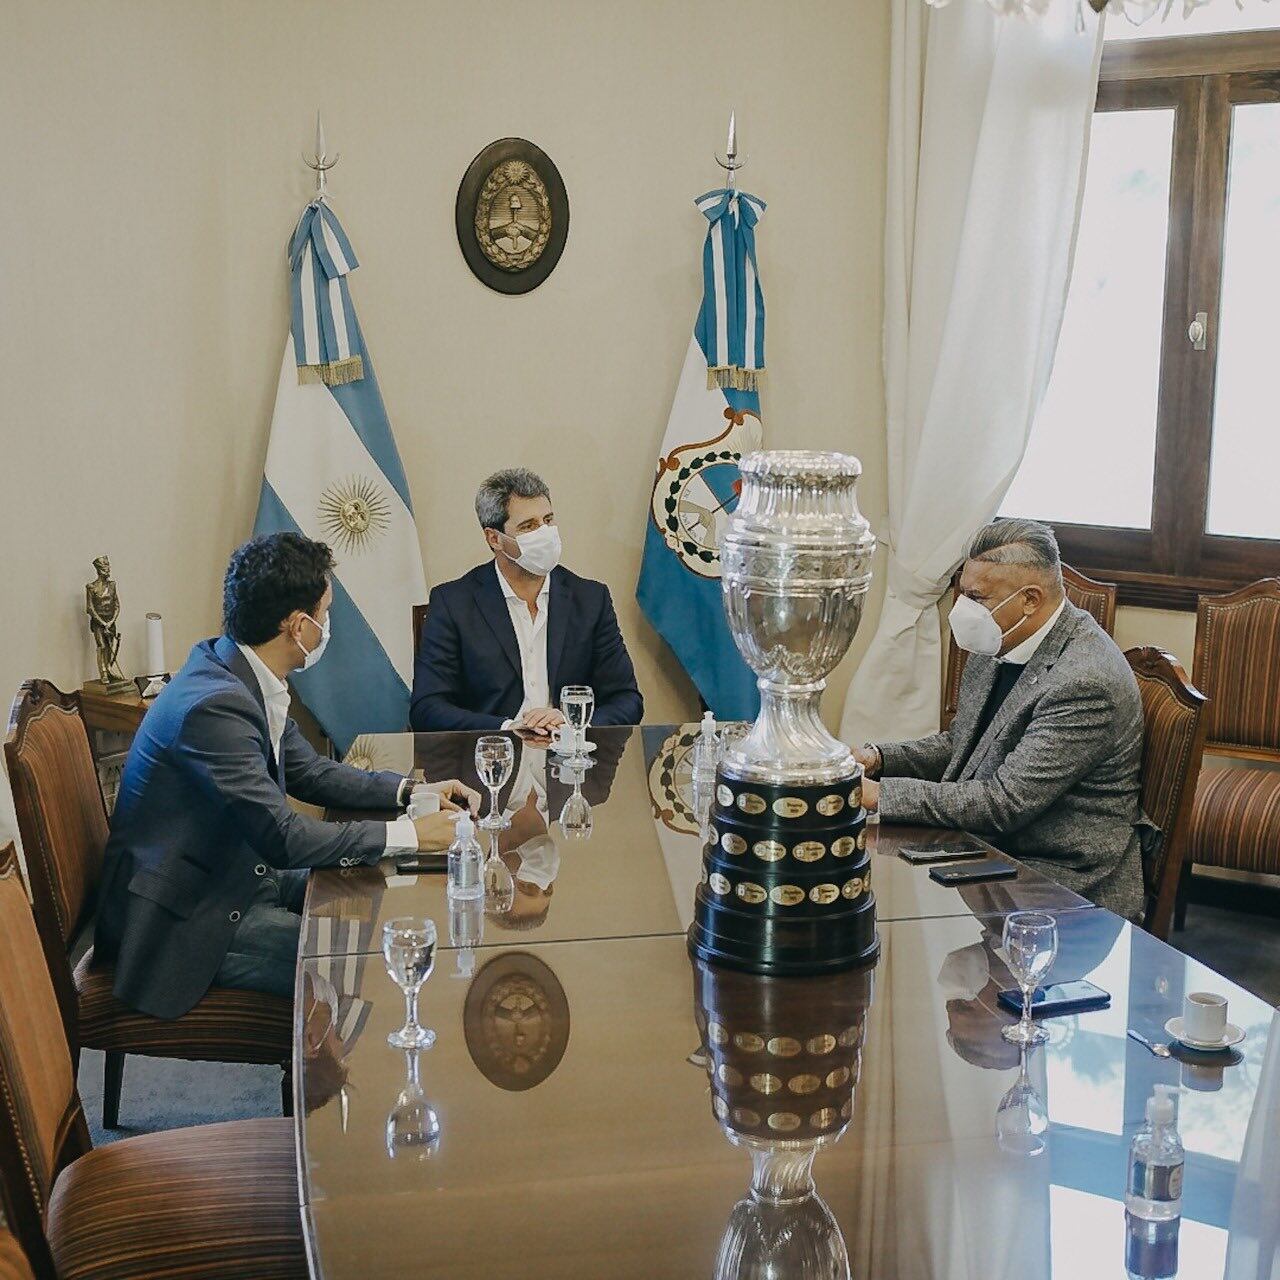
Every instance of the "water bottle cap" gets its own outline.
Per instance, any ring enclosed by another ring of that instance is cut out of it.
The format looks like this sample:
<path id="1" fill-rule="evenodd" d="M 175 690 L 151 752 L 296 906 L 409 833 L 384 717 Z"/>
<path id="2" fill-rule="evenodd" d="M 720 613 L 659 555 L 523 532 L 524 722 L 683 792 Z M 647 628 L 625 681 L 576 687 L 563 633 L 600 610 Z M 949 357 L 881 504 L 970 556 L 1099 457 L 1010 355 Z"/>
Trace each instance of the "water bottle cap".
<path id="1" fill-rule="evenodd" d="M 710 739 L 715 737 L 716 731 L 716 720 L 714 714 L 711 710 L 707 710 L 702 717 L 701 726 L 701 736 L 705 739 Z"/>
<path id="2" fill-rule="evenodd" d="M 1152 1095 L 1148 1101 L 1146 1110 L 1147 1118 L 1152 1124 L 1167 1125 L 1174 1123 L 1177 1113 L 1177 1088 L 1166 1084 L 1156 1084 Z"/>
<path id="3" fill-rule="evenodd" d="M 475 827 L 469 812 L 464 809 L 457 821 L 455 830 L 457 838 L 465 840 L 474 838 Z"/>

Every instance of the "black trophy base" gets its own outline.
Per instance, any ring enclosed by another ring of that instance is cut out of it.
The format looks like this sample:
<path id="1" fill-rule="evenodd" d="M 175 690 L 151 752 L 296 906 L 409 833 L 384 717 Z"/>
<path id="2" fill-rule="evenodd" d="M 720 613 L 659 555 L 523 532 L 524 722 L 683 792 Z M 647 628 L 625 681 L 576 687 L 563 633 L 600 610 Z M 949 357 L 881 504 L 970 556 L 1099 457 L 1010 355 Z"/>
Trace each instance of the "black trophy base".
<path id="1" fill-rule="evenodd" d="M 690 951 L 703 961 L 752 973 L 783 977 L 822 974 L 876 963 L 879 951 L 870 857 L 866 849 L 866 814 L 861 805 L 861 769 L 845 779 L 820 785 L 763 784 L 735 778 L 722 769 L 717 771 L 715 799 L 709 816 L 702 872 L 688 938 Z"/>

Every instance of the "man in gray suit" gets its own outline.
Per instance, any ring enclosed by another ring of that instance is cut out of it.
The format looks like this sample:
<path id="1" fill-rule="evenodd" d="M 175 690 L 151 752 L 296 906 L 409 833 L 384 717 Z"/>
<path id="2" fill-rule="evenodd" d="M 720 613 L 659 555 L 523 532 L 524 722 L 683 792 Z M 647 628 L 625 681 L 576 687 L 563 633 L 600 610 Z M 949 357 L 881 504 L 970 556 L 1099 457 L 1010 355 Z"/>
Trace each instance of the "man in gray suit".
<path id="1" fill-rule="evenodd" d="M 863 747 L 856 753 L 872 779 L 866 789 L 868 807 L 877 807 L 882 821 L 927 824 L 970 830 L 1095 902 L 1127 917 L 1142 908 L 1140 773 L 1143 733 L 1142 705 L 1135 678 L 1121 650 L 1090 616 L 1065 598 L 1057 540 L 1050 528 L 1028 520 L 1001 520 L 982 529 L 971 542 L 949 622 L 958 644 L 970 653 L 963 672 L 956 715 L 950 729 L 918 740 Z"/>
<path id="2" fill-rule="evenodd" d="M 286 795 L 310 804 L 385 811 L 403 808 L 420 787 L 397 773 L 369 773 L 319 757 L 289 717 L 288 673 L 317 663 L 329 640 L 333 558 L 327 546 L 290 532 L 252 539 L 233 554 L 224 583 L 224 636 L 200 642 L 146 714 L 126 760 L 106 851 L 95 935 L 95 960 L 115 965 L 114 994 L 128 1005 L 152 1016 L 175 1019 L 189 1011 L 214 984 L 292 996 L 307 868 L 373 863 L 389 852 L 447 848 L 454 832 L 448 812 L 456 802 L 478 806 L 479 794 L 455 781 L 418 785 L 440 796 L 441 810 L 422 817 L 328 823 L 296 812 Z"/>

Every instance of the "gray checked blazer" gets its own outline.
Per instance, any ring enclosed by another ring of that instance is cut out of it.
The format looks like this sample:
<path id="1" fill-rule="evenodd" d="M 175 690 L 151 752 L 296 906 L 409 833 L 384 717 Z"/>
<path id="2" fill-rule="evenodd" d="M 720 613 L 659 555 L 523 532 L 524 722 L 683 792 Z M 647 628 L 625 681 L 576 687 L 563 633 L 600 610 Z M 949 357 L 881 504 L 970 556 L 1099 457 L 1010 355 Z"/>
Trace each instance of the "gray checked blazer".
<path id="1" fill-rule="evenodd" d="M 948 730 L 919 740 L 879 745 L 884 764 L 879 803 L 882 820 L 962 828 L 988 838 L 1004 850 L 1099 905 L 1133 918 L 1143 905 L 1140 828 L 1148 825 L 1140 810 L 1140 774 L 1143 734 L 1142 704 L 1136 681 L 1122 652 L 1091 616 L 1068 602 L 981 738 L 975 741 L 978 721 L 995 680 L 997 659 L 973 655 L 965 662 L 955 719 Z"/>

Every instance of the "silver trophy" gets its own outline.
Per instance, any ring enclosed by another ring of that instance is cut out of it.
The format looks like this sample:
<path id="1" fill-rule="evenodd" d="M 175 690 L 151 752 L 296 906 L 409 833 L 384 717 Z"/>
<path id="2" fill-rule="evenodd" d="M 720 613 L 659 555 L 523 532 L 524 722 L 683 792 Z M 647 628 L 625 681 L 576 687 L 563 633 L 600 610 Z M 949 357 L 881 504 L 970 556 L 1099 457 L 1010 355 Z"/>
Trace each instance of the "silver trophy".
<path id="1" fill-rule="evenodd" d="M 851 751 L 822 724 L 819 707 L 828 676 L 846 653 L 861 621 L 875 539 L 858 507 L 855 488 L 862 469 L 858 458 L 846 454 L 802 451 L 748 453 L 741 462 L 742 489 L 737 507 L 729 520 L 720 545 L 723 592 L 728 623 L 740 653 L 757 675 L 763 705 L 751 731 L 724 753 L 723 773 L 743 780 L 818 784 L 855 776 L 857 768 Z"/>

